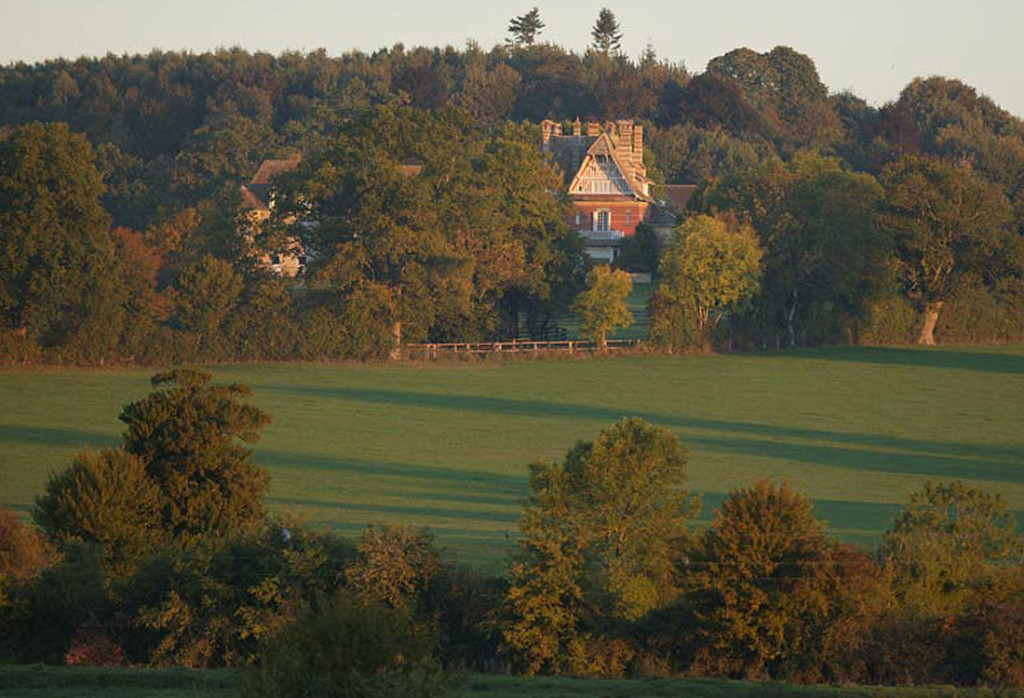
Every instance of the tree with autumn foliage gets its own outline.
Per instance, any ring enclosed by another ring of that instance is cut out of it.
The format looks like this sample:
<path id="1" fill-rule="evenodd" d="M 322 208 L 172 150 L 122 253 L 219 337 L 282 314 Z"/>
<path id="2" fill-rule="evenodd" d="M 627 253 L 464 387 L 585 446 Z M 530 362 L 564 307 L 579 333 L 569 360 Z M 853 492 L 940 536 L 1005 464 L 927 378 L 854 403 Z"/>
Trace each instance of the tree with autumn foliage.
<path id="1" fill-rule="evenodd" d="M 348 584 L 370 603 L 380 603 L 395 608 L 415 609 L 417 598 L 425 592 L 432 579 L 442 571 L 442 565 L 438 551 L 429 532 L 398 525 L 369 526 L 356 543 L 358 555 L 345 571 Z"/>
<path id="2" fill-rule="evenodd" d="M 162 501 L 160 487 L 148 476 L 143 460 L 120 449 L 105 449 L 98 452 L 84 452 L 78 455 L 69 467 L 51 476 L 46 486 L 44 495 L 37 497 L 33 514 L 36 523 L 49 539 L 64 547 L 79 543 L 89 543 L 103 546 L 105 563 L 109 576 L 123 579 L 133 572 L 139 561 L 171 540 L 161 521 Z"/>
<path id="3" fill-rule="evenodd" d="M 686 329 L 692 327 L 695 332 L 694 343 L 701 349 L 709 348 L 713 332 L 727 314 L 745 309 L 759 289 L 763 272 L 762 249 L 752 228 L 748 225 L 704 215 L 698 215 L 687 220 L 677 231 L 673 241 L 663 253 L 661 263 L 662 283 L 651 302 L 652 337 L 671 350 L 683 348 L 689 344 Z"/>
<path id="4" fill-rule="evenodd" d="M 625 623 L 634 622 L 675 596 L 672 567 L 673 548 L 686 536 L 686 522 L 696 508 L 684 487 L 686 455 L 677 437 L 640 419 L 625 419 L 602 431 L 594 442 L 580 442 L 567 452 L 563 463 L 543 462 L 531 464 L 531 491 L 520 525 L 524 536 L 511 572 L 512 582 L 508 594 L 509 619 L 504 629 L 505 648 L 525 673 L 573 673 L 622 674 L 633 653 L 630 642 L 615 631 Z"/>
<path id="5" fill-rule="evenodd" d="M 587 274 L 587 289 L 577 297 L 574 308 L 579 321 L 579 330 L 581 335 L 593 341 L 600 352 L 607 348 L 607 335 L 618 328 L 627 326 L 633 322 L 633 317 L 626 303 L 628 296 L 632 289 L 632 280 L 627 272 L 606 266 L 596 266 Z"/>
<path id="6" fill-rule="evenodd" d="M 811 657 L 820 648 L 821 634 L 835 614 L 833 606 L 841 580 L 836 547 L 826 536 L 824 525 L 813 516 L 811 501 L 785 484 L 777 486 L 763 479 L 746 488 L 731 492 L 716 515 L 715 520 L 680 561 L 678 569 L 685 599 L 680 609 L 680 625 L 694 632 L 688 646 L 680 647 L 683 660 L 695 673 L 743 678 L 783 677 L 804 655 Z"/>

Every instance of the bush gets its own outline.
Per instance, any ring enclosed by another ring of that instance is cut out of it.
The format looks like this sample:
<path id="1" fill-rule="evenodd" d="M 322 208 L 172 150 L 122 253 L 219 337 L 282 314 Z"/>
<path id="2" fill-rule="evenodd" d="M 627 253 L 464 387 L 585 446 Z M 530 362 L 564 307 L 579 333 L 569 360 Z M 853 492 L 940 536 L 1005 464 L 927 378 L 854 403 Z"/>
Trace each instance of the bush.
<path id="1" fill-rule="evenodd" d="M 322 601 L 281 632 L 264 651 L 259 668 L 247 677 L 246 695 L 268 698 L 371 698 L 406 697 L 429 698 L 446 695 L 452 682 L 437 666 L 433 657 L 434 644 L 431 638 L 413 624 L 405 611 L 376 605 L 363 604 L 350 596 L 342 594 L 329 601 Z"/>
<path id="2" fill-rule="evenodd" d="M 922 322 L 920 315 L 904 297 L 894 292 L 876 299 L 871 305 L 868 311 L 868 317 L 861 327 L 859 333 L 859 343 L 871 345 L 894 345 L 910 344 L 915 341 Z"/>
<path id="3" fill-rule="evenodd" d="M 396 525 L 375 526 L 371 524 L 357 542 L 358 558 L 346 569 L 346 576 L 350 585 L 367 601 L 383 603 L 389 606 L 415 608 L 417 596 L 425 591 L 430 582 L 442 569 L 439 553 L 434 544 L 432 534 L 425 530 L 416 530 L 408 526 Z"/>
<path id="4" fill-rule="evenodd" d="M 57 561 L 57 553 L 39 534 L 36 529 L 21 523 L 14 512 L 0 508 L 0 609 L 7 604 L 6 587 L 23 584 L 38 577 L 43 570 Z"/>
<path id="5" fill-rule="evenodd" d="M 43 497 L 37 497 L 33 514 L 37 524 L 58 546 L 81 541 L 104 545 L 106 562 L 110 573 L 120 576 L 130 573 L 139 560 L 165 541 L 165 536 L 160 527 L 160 489 L 147 475 L 144 464 L 140 458 L 115 449 L 105 449 L 97 453 L 87 452 L 79 454 L 68 468 L 50 477 Z"/>
<path id="6" fill-rule="evenodd" d="M 161 666 L 187 666 L 197 668 L 251 666 L 256 659 L 262 645 L 289 623 L 310 600 L 335 589 L 354 553 L 350 543 L 334 535 L 291 526 L 285 529 L 269 523 L 259 531 L 227 541 L 209 541 L 185 551 L 167 551 L 147 559 L 136 574 L 117 589 L 125 616 L 133 620 L 131 632 L 125 636 L 124 648 L 131 660 Z"/>
<path id="7" fill-rule="evenodd" d="M 1001 312 L 995 298 L 984 285 L 979 282 L 965 286 L 958 292 L 952 302 L 946 306 L 940 314 L 935 333 L 938 339 L 944 343 L 966 344 L 990 342 L 1000 337 L 1002 321 Z"/>
<path id="8" fill-rule="evenodd" d="M 71 639 L 69 648 L 64 656 L 64 664 L 68 666 L 122 667 L 127 665 L 122 648 L 119 643 L 113 640 L 102 625 L 96 619 L 91 618 L 79 629 Z"/>
<path id="9" fill-rule="evenodd" d="M 95 621 L 101 624 L 111 618 L 111 604 L 106 590 L 102 549 L 95 545 L 78 545 L 68 547 L 62 562 L 43 571 L 35 582 L 19 590 L 14 601 L 15 610 L 10 630 L 1 640 L 11 643 L 12 652 L 20 661 L 58 664 L 63 660 L 71 644 L 72 638 L 85 624 Z"/>

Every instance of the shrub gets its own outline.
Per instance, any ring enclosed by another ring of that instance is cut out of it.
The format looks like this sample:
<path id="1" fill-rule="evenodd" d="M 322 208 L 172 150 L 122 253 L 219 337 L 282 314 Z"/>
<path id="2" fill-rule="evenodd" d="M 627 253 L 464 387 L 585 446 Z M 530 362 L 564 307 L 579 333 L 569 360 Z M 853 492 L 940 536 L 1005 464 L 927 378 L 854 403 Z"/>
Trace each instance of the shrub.
<path id="1" fill-rule="evenodd" d="M 62 661 L 76 632 L 92 619 L 101 623 L 111 617 L 111 604 L 106 590 L 102 549 L 95 545 L 75 545 L 67 547 L 64 558 L 60 563 L 44 570 L 36 581 L 20 590 L 16 600 L 16 612 L 9 635 L 2 639 L 11 643 L 14 654 L 22 661 L 56 664 Z"/>
<path id="2" fill-rule="evenodd" d="M 859 329 L 859 343 L 864 344 L 875 345 L 910 344 L 914 342 L 920 329 L 921 320 L 919 314 L 903 296 L 893 292 L 875 300 L 868 309 L 868 317 Z"/>
<path id="3" fill-rule="evenodd" d="M 101 624 L 95 618 L 90 618 L 79 629 L 71 639 L 69 648 L 64 656 L 64 664 L 70 666 L 88 666 L 119 667 L 127 665 L 121 645 L 112 639 Z"/>
<path id="4" fill-rule="evenodd" d="M 405 606 L 414 608 L 416 597 L 424 591 L 432 579 L 441 569 L 440 556 L 433 542 L 433 536 L 426 530 L 416 530 L 406 526 L 394 525 L 374 526 L 370 525 L 357 542 L 358 558 L 346 571 L 348 582 L 365 600 L 387 604 L 393 607 Z"/>
<path id="5" fill-rule="evenodd" d="M 259 668 L 247 677 L 245 694 L 265 698 L 292 697 L 315 698 L 393 698 L 405 697 L 429 698 L 446 695 L 452 683 L 433 661 L 433 640 L 413 623 L 404 610 L 363 603 L 344 593 L 329 601 L 322 601 L 300 616 L 297 621 L 283 630 L 263 652 Z"/>
<path id="6" fill-rule="evenodd" d="M 49 478 L 44 496 L 37 498 L 33 515 L 38 525 L 53 540 L 61 545 L 76 542 L 97 543 L 105 547 L 105 558 L 110 572 L 119 575 L 130 573 L 136 563 L 166 539 L 160 528 L 161 498 L 159 488 L 148 476 L 141 459 L 117 449 L 105 449 L 97 453 L 85 452 L 76 457 L 72 465 Z"/>
<path id="7" fill-rule="evenodd" d="M 0 508 L 0 608 L 6 604 L 6 586 L 21 584 L 36 578 L 43 570 L 56 562 L 58 553 L 39 535 L 37 530 L 21 523 L 14 512 Z"/>

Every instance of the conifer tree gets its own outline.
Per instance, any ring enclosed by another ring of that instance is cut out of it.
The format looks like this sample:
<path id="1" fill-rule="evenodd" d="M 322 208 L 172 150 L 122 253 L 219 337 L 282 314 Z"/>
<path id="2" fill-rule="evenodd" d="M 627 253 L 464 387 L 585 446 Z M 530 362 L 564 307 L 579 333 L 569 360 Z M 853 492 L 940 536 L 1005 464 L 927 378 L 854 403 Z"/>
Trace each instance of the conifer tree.
<path id="1" fill-rule="evenodd" d="M 613 12 L 607 8 L 602 8 L 592 30 L 593 46 L 596 50 L 606 55 L 620 51 L 622 34 L 618 23 Z"/>
<path id="2" fill-rule="evenodd" d="M 533 7 L 529 12 L 523 15 L 515 17 L 511 20 L 508 29 L 511 36 L 510 42 L 514 46 L 532 46 L 537 36 L 545 25 L 540 18 L 538 7 Z"/>

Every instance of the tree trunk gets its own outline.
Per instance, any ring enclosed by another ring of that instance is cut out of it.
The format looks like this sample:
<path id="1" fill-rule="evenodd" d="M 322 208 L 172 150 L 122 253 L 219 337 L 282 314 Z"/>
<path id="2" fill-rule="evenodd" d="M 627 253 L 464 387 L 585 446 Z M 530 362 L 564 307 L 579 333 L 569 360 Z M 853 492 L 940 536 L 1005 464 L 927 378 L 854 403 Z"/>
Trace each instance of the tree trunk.
<path id="1" fill-rule="evenodd" d="M 396 320 L 393 324 L 392 329 L 393 343 L 393 347 L 389 355 L 391 360 L 396 361 L 400 361 L 402 357 L 402 323 L 400 320 Z"/>
<path id="2" fill-rule="evenodd" d="M 606 333 L 602 332 L 598 334 L 597 343 L 597 350 L 600 352 L 604 352 L 607 347 L 607 342 Z"/>
<path id="3" fill-rule="evenodd" d="M 926 346 L 935 346 L 934 330 L 937 323 L 940 311 L 943 305 L 943 301 L 933 301 L 927 303 L 924 312 L 924 322 L 917 343 Z"/>
<path id="4" fill-rule="evenodd" d="M 796 336 L 794 324 L 794 320 L 797 304 L 798 293 L 797 289 L 794 289 L 792 295 L 792 303 L 786 315 L 788 344 L 791 348 L 796 346 Z"/>
<path id="5" fill-rule="evenodd" d="M 393 361 L 400 361 L 402 358 L 402 322 L 401 318 L 402 314 L 401 308 L 402 290 L 402 286 L 400 285 L 391 289 L 392 309 L 395 318 L 392 327 L 393 346 L 388 357 Z"/>

